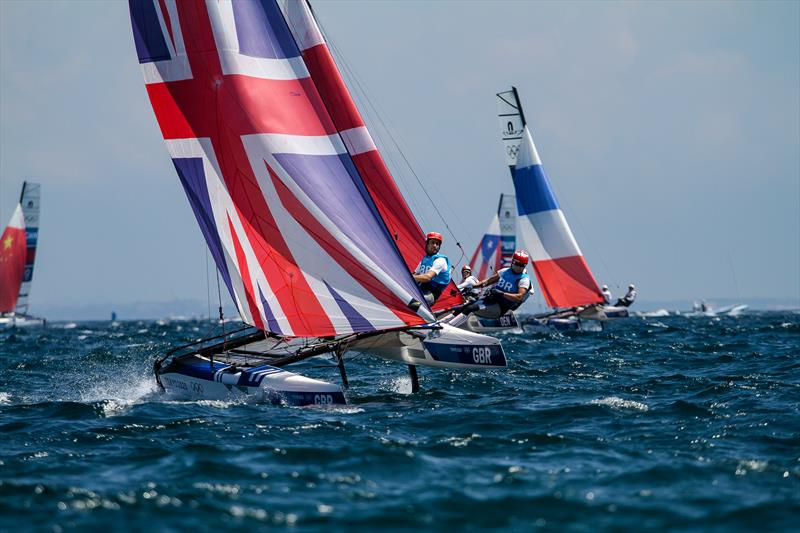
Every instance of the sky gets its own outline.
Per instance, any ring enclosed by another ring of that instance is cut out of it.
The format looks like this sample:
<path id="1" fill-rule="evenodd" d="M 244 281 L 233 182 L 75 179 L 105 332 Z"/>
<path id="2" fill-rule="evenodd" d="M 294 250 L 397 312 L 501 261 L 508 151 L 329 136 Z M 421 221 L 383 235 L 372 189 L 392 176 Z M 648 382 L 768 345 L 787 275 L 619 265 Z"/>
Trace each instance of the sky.
<path id="1" fill-rule="evenodd" d="M 445 233 L 445 250 L 456 263 L 461 256 L 454 243 L 459 241 L 470 256 L 490 220 L 500 192 L 514 192 L 498 135 L 495 94 L 515 84 L 546 171 L 584 255 L 600 283 L 608 283 L 615 295 L 634 281 L 642 301 L 711 298 L 785 298 L 800 302 L 800 2 L 359 2 L 313 2 L 316 15 L 335 51 L 355 98 L 402 191 L 425 230 Z M 42 216 L 31 307 L 95 305 L 216 299 L 216 282 L 202 237 L 169 158 L 147 98 L 136 55 L 125 1 L 0 1 L 0 225 L 10 218 L 24 179 L 42 183 Z"/>

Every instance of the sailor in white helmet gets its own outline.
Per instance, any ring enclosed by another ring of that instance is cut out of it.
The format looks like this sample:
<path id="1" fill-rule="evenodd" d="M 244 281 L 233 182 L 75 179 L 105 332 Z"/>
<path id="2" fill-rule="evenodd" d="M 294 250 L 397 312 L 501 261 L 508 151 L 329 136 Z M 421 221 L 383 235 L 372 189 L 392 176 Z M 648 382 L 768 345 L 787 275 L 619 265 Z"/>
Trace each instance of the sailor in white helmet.
<path id="1" fill-rule="evenodd" d="M 612 295 L 607 285 L 603 285 L 601 290 L 605 305 L 611 305 L 612 297 Z"/>
<path id="2" fill-rule="evenodd" d="M 634 302 L 637 295 L 634 284 L 629 284 L 627 293 L 622 298 L 618 299 L 615 305 L 620 306 L 628 307 Z"/>
<path id="3" fill-rule="evenodd" d="M 462 295 L 467 303 L 477 300 L 480 296 L 481 290 L 475 287 L 479 281 L 472 273 L 471 266 L 469 265 L 464 265 L 461 269 L 462 278 L 461 283 L 457 284 L 457 288 L 461 291 Z"/>

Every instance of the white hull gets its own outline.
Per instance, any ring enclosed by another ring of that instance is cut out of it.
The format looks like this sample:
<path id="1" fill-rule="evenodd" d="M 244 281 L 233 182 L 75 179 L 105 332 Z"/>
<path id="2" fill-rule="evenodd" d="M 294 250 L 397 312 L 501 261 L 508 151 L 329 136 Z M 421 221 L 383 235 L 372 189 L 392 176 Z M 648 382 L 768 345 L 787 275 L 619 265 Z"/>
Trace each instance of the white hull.
<path id="1" fill-rule="evenodd" d="M 407 331 L 391 332 L 353 342 L 348 349 L 407 364 L 446 368 L 479 369 L 504 368 L 508 365 L 500 341 L 494 338 L 454 327 L 447 324 L 440 324 L 441 328 L 431 329 L 415 329 Z"/>
<path id="2" fill-rule="evenodd" d="M 629 311 L 627 307 L 621 306 L 590 306 L 578 313 L 578 316 L 583 319 L 589 320 L 604 321 L 616 320 L 629 317 Z"/>
<path id="3" fill-rule="evenodd" d="M 471 314 L 465 323 L 459 327 L 473 332 L 486 334 L 501 333 L 522 334 L 523 330 L 520 325 L 519 321 L 513 311 L 509 311 L 496 319 L 490 319 Z"/>
<path id="4" fill-rule="evenodd" d="M 41 327 L 45 325 L 45 320 L 41 318 L 24 315 L 20 315 L 10 314 L 11 315 L 0 316 L 0 328 L 27 327 Z"/>
<path id="5" fill-rule="evenodd" d="M 208 358 L 195 356 L 191 364 L 177 366 L 173 370 L 169 366 L 159 374 L 160 383 L 169 394 L 177 399 L 194 400 L 226 400 L 295 405 L 326 405 L 346 403 L 340 386 L 302 376 L 279 368 L 264 366 L 253 369 L 239 369 L 218 361 L 214 361 L 214 371 L 211 370 L 211 362 Z"/>
<path id="6" fill-rule="evenodd" d="M 525 332 L 534 333 L 545 333 L 549 334 L 566 332 L 570 331 L 593 332 L 597 332 L 602 331 L 602 324 L 598 321 L 584 321 L 575 316 L 560 318 L 542 318 L 528 317 L 522 321 Z"/>

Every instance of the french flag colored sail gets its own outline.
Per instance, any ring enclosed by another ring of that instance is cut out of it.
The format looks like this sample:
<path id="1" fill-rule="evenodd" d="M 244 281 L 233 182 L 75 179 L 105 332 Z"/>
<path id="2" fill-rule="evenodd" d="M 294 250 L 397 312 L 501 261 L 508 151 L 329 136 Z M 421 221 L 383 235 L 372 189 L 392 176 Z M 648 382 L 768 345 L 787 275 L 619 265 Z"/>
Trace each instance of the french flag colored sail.
<path id="1" fill-rule="evenodd" d="M 26 242 L 26 258 L 23 281 L 20 287 L 16 308 L 16 314 L 27 314 L 28 308 L 38 239 L 41 190 L 41 184 L 25 181 L 23 185 L 20 201 L 25 224 Z"/>
<path id="2" fill-rule="evenodd" d="M 497 272 L 502 268 L 502 245 L 499 216 L 495 213 L 486 231 L 471 258 L 470 262 L 473 270 L 473 274 L 480 280 L 485 279 Z"/>
<path id="3" fill-rule="evenodd" d="M 292 33 L 299 46 L 310 74 L 338 132 L 341 136 L 354 164 L 377 207 L 409 270 L 413 271 L 424 254 L 424 233 L 402 195 L 375 144 L 345 84 L 309 5 L 304 1 L 282 0 L 281 5 Z M 452 281 L 433 306 L 434 311 L 444 310 L 463 303 L 462 297 Z"/>
<path id="4" fill-rule="evenodd" d="M 567 308 L 603 302 L 602 294 L 581 252 L 551 188 L 531 136 L 529 128 L 525 125 L 515 166 L 512 172 L 517 197 L 518 217 L 518 231 L 531 257 L 535 272 L 547 304 L 554 308 Z"/>
<path id="5" fill-rule="evenodd" d="M 8 225 L 0 238 L 0 313 L 7 313 L 15 310 L 20 287 L 24 276 L 26 257 L 26 241 L 24 220 L 21 206 L 19 204 L 13 213 Z"/>
<path id="6" fill-rule="evenodd" d="M 358 161 L 358 153 L 374 162 L 363 125 L 341 122 L 358 115 L 351 101 L 335 91 L 340 80 L 334 66 L 317 58 L 323 50 L 308 52 L 321 37 L 306 2 L 263 0 L 210 1 L 194 0 L 129 0 L 134 40 L 147 91 L 176 170 L 226 286 L 246 323 L 286 336 L 315 337 L 413 326 L 434 320 L 422 297 L 390 226 L 369 189 L 368 163 Z M 391 207 L 402 212 L 405 203 Z"/>

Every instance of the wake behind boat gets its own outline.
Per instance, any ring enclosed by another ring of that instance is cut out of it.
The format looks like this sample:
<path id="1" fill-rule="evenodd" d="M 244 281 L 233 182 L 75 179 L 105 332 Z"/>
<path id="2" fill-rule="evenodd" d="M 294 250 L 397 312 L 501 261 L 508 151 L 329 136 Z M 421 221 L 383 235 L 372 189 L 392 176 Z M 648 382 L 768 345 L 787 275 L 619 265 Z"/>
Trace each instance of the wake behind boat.
<path id="1" fill-rule="evenodd" d="M 407 364 L 416 388 L 416 365 L 482 369 L 507 366 L 500 341 L 435 323 L 434 314 L 464 302 L 452 282 L 433 305 L 429 307 L 410 273 L 423 254 L 424 234 L 400 193 L 346 87 L 307 1 L 157 3 L 145 0 L 129 0 L 136 49 L 150 100 L 173 162 L 222 279 L 244 323 L 256 332 L 213 339 L 210 346 L 188 346 L 159 360 L 155 369 L 160 385 L 178 396 L 216 398 L 221 394 L 279 395 L 287 404 L 344 403 L 337 386 L 286 373 L 283 367 L 324 353 L 335 354 L 345 388 L 344 352 L 357 350 Z"/>

